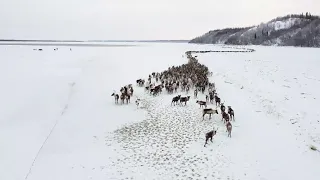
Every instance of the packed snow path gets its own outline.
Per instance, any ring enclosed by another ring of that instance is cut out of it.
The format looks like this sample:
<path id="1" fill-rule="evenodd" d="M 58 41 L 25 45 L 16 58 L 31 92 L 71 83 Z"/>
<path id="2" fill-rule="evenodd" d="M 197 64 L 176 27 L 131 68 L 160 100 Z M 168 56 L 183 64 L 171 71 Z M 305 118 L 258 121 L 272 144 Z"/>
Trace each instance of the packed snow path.
<path id="1" fill-rule="evenodd" d="M 204 134 L 209 131 L 214 127 L 219 127 L 218 134 L 222 136 L 226 133 L 221 120 L 221 115 L 214 116 L 209 121 L 208 116 L 202 121 L 202 110 L 193 98 L 188 102 L 186 106 L 182 105 L 171 105 L 172 96 L 164 92 L 159 97 L 155 97 L 145 94 L 143 106 L 147 113 L 147 119 L 141 122 L 132 124 L 115 131 L 114 135 L 108 136 L 107 144 L 111 146 L 118 142 L 121 148 L 117 150 L 121 158 L 114 161 L 112 167 L 117 168 L 122 172 L 123 179 L 133 177 L 138 178 L 141 173 L 141 178 L 145 177 L 148 170 L 151 174 L 155 173 L 159 176 L 156 179 L 163 177 L 171 179 L 183 179 L 190 178 L 194 179 L 201 178 L 212 178 L 217 177 L 227 166 L 225 158 L 219 148 L 221 142 L 210 142 L 208 146 L 217 146 L 213 149 L 209 147 L 207 150 L 203 149 L 204 141 Z M 197 150 L 192 152 L 188 148 L 196 148 Z M 207 171 L 207 169 L 215 169 L 215 171 Z M 215 159 L 209 158 L 214 155 Z M 225 137 L 219 139 L 227 139 Z M 142 167 L 138 169 L 134 167 Z M 180 93 L 185 95 L 185 92 Z M 116 141 L 111 140 L 115 138 Z M 119 176 L 118 173 L 115 178 Z"/>

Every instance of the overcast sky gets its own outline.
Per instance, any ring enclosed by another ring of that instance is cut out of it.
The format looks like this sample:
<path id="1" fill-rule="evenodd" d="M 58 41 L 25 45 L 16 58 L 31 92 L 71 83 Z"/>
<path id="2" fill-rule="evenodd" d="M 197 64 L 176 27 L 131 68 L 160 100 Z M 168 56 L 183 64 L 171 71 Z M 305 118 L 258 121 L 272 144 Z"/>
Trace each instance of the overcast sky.
<path id="1" fill-rule="evenodd" d="M 245 26 L 255 25 L 272 19 L 278 16 L 282 16 L 291 13 L 299 13 L 308 11 L 317 15 L 320 8 L 320 0 L 49 0 L 0 0 L 0 38 L 31 39 L 91 40 L 124 39 L 130 40 L 137 39 L 190 39 L 211 30 L 218 28 Z"/>

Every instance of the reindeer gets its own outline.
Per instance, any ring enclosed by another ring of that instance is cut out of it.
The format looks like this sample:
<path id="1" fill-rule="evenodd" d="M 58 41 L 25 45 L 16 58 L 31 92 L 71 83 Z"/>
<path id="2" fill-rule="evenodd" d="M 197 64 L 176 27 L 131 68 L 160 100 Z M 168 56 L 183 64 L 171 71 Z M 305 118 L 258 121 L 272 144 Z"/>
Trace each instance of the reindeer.
<path id="1" fill-rule="evenodd" d="M 230 107 L 232 106 L 228 106 L 228 113 L 230 116 L 231 120 L 235 121 L 234 116 L 234 110 Z"/>
<path id="2" fill-rule="evenodd" d="M 209 93 L 210 103 L 213 103 L 214 97 L 214 93 L 212 92 Z"/>
<path id="3" fill-rule="evenodd" d="M 221 100 L 216 94 L 215 97 L 215 102 L 217 107 L 219 105 L 220 107 Z"/>
<path id="4" fill-rule="evenodd" d="M 134 91 L 132 86 L 131 88 L 130 86 L 130 95 L 132 96 Z"/>
<path id="5" fill-rule="evenodd" d="M 220 108 L 221 112 L 225 112 L 225 108 L 224 103 L 221 103 Z"/>
<path id="6" fill-rule="evenodd" d="M 130 104 L 130 95 L 126 94 L 125 97 L 127 105 L 129 102 Z"/>
<path id="7" fill-rule="evenodd" d="M 228 114 L 226 112 L 222 112 L 222 122 L 224 119 L 224 123 L 225 123 L 229 122 L 230 118 Z"/>
<path id="8" fill-rule="evenodd" d="M 188 84 L 186 87 L 186 94 L 188 94 L 190 89 L 190 85 Z"/>
<path id="9" fill-rule="evenodd" d="M 218 114 L 218 111 L 211 108 L 207 108 L 203 109 L 203 119 L 204 121 L 204 116 L 207 114 L 209 114 L 209 119 L 211 119 L 211 115 L 214 114 Z"/>
<path id="10" fill-rule="evenodd" d="M 214 142 L 212 140 L 213 136 L 217 134 L 218 127 L 216 131 L 213 127 L 213 130 L 207 133 L 206 132 L 205 138 L 206 138 L 204 146 L 205 147 L 209 139 L 210 139 L 211 142 Z"/>
<path id="11" fill-rule="evenodd" d="M 229 122 L 227 122 L 226 126 L 228 134 L 228 138 L 229 136 L 231 138 L 232 124 Z"/>
<path id="12" fill-rule="evenodd" d="M 115 100 L 115 103 L 118 104 L 119 96 L 119 95 L 114 93 L 110 96 L 114 96 Z"/>
<path id="13" fill-rule="evenodd" d="M 177 104 L 180 99 L 181 95 L 177 95 L 179 96 L 176 96 L 172 99 L 171 106 L 173 102 L 174 105 Z"/>
<path id="14" fill-rule="evenodd" d="M 194 97 L 197 98 L 198 90 L 196 88 L 194 91 Z"/>
<path id="15" fill-rule="evenodd" d="M 205 86 L 202 86 L 202 90 L 201 88 L 202 94 L 204 94 L 205 90 Z"/>
<path id="16" fill-rule="evenodd" d="M 123 92 L 120 97 L 121 101 L 121 104 L 124 104 L 125 96 L 125 94 Z"/>
<path id="17" fill-rule="evenodd" d="M 203 101 L 198 101 L 197 99 L 196 103 L 200 105 L 200 109 L 203 105 L 206 109 L 207 107 L 207 102 Z"/>
<path id="18" fill-rule="evenodd" d="M 184 102 L 186 106 L 187 102 L 188 100 L 189 102 L 190 96 L 186 96 L 188 97 L 180 97 L 180 104 L 182 104 Z"/>

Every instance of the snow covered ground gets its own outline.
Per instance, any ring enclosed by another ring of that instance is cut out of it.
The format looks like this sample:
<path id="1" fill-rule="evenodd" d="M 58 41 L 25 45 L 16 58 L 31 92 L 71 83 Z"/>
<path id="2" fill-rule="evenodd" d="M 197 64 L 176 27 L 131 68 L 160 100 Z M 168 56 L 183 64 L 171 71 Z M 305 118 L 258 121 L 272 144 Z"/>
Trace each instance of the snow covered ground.
<path id="1" fill-rule="evenodd" d="M 229 179 L 252 180 L 262 179 L 271 180 L 285 179 L 296 180 L 304 179 L 315 180 L 320 178 L 320 152 L 310 150 L 309 146 L 313 145 L 320 149 L 320 120 L 317 105 L 320 98 L 319 88 L 320 78 L 318 56 L 320 49 L 277 47 L 248 47 L 257 50 L 252 53 L 213 53 L 197 54 L 199 61 L 207 65 L 213 73 L 212 81 L 216 83 L 218 93 L 226 105 L 231 105 L 235 111 L 232 138 L 227 138 L 227 133 L 219 115 L 202 120 L 201 111 L 191 90 L 191 101 L 185 106 L 170 106 L 173 95 L 164 94 L 157 97 L 152 97 L 145 93 L 143 89 L 135 86 L 134 96 L 143 99 L 140 108 L 136 107 L 133 98 L 130 105 L 115 105 L 111 94 L 114 90 L 119 91 L 120 87 L 131 83 L 135 85 L 135 79 L 146 78 L 151 72 L 164 70 L 171 66 L 186 63 L 185 50 L 228 50 L 220 46 L 173 43 L 125 43 L 136 46 L 82 47 L 59 47 L 59 51 L 54 51 L 54 46 L 38 46 L 44 51 L 34 51 L 35 46 L 0 46 L 0 78 L 1 82 L 0 97 L 0 179 L 9 180 L 43 180 L 92 179 L 96 180 L 115 179 Z M 212 129 L 212 125 L 219 129 L 215 139 L 204 148 L 204 134 Z M 204 100 L 204 95 L 200 94 L 199 99 Z"/>

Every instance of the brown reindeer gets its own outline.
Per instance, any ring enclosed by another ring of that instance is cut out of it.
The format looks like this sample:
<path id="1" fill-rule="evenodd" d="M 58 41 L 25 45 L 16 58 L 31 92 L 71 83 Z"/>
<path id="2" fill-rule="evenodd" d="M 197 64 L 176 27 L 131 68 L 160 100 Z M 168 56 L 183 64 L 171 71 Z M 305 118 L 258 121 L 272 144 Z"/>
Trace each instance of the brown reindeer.
<path id="1" fill-rule="evenodd" d="M 222 112 L 222 122 L 224 119 L 224 123 L 225 123 L 229 122 L 230 118 L 228 114 L 226 112 Z"/>
<path id="2" fill-rule="evenodd" d="M 221 113 L 224 112 L 225 112 L 225 107 L 224 103 L 221 103 L 220 107 Z"/>
<path id="3" fill-rule="evenodd" d="M 226 126 L 228 134 L 228 137 L 232 138 L 231 137 L 232 125 L 228 120 L 228 124 L 227 122 Z"/>
<path id="4" fill-rule="evenodd" d="M 114 93 L 110 96 L 114 96 L 115 100 L 115 103 L 118 104 L 119 96 L 119 95 Z"/>
<path id="5" fill-rule="evenodd" d="M 215 102 L 217 107 L 219 104 L 219 107 L 221 103 L 221 99 L 216 95 L 215 96 Z"/>
<path id="6" fill-rule="evenodd" d="M 188 97 L 180 97 L 180 104 L 182 104 L 184 102 L 186 106 L 187 102 L 188 100 L 189 102 L 190 96 L 186 96 Z"/>
<path id="7" fill-rule="evenodd" d="M 206 109 L 207 105 L 207 102 L 203 101 L 198 101 L 197 99 L 196 103 L 200 105 L 200 109 L 203 105 Z"/>
<path id="8" fill-rule="evenodd" d="M 123 92 L 120 97 L 121 101 L 121 104 L 124 104 L 125 96 L 125 94 Z"/>
<path id="9" fill-rule="evenodd" d="M 204 121 L 204 116 L 207 114 L 209 114 L 209 119 L 211 119 L 212 114 L 218 114 L 218 111 L 211 108 L 207 108 L 203 109 L 203 116 L 202 114 L 203 118 Z"/>
<path id="10" fill-rule="evenodd" d="M 228 113 L 230 116 L 231 120 L 235 121 L 234 116 L 234 110 L 230 107 L 232 106 L 228 106 Z"/>
<path id="11" fill-rule="evenodd" d="M 130 103 L 130 96 L 131 95 L 127 94 L 126 93 L 125 98 L 127 104 Z"/>
<path id="12" fill-rule="evenodd" d="M 218 129 L 216 130 L 213 129 L 213 130 L 207 133 L 206 132 L 205 138 L 206 138 L 204 146 L 205 147 L 209 139 L 210 139 L 211 142 L 213 142 L 212 139 L 214 135 L 216 135 Z"/>
<path id="13" fill-rule="evenodd" d="M 215 93 L 211 92 L 209 94 L 210 103 L 214 104 L 213 103 L 214 99 L 214 94 Z"/>

